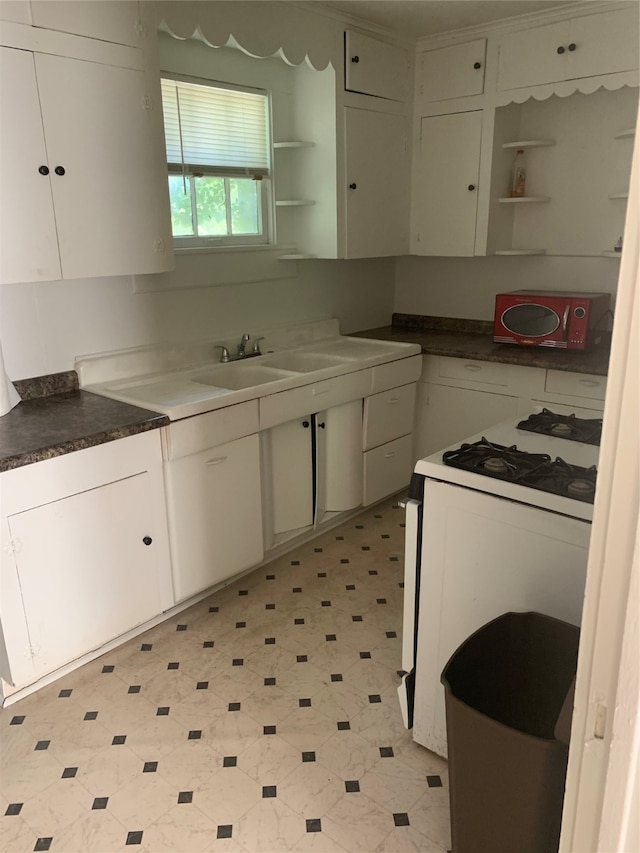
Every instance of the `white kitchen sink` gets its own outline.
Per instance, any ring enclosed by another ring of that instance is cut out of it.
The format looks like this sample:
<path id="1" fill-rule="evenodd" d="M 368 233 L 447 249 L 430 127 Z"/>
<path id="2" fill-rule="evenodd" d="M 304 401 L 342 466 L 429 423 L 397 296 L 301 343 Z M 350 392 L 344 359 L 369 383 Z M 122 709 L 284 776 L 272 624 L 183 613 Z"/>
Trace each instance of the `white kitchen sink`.
<path id="1" fill-rule="evenodd" d="M 344 364 L 346 359 L 340 356 L 336 355 L 303 351 L 294 351 L 276 354 L 272 356 L 267 356 L 263 359 L 262 364 L 267 365 L 273 368 L 300 373 L 306 373 L 338 366 Z"/>
<path id="2" fill-rule="evenodd" d="M 233 363 L 208 367 L 189 374 L 188 378 L 191 382 L 228 390 L 241 390 L 292 377 L 293 371 L 260 364 Z"/>
<path id="3" fill-rule="evenodd" d="M 387 354 L 395 356 L 406 349 L 407 344 L 389 341 L 382 341 L 360 338 L 342 336 L 310 344 L 304 348 L 307 355 L 326 355 L 335 357 L 345 361 L 378 357 Z"/>

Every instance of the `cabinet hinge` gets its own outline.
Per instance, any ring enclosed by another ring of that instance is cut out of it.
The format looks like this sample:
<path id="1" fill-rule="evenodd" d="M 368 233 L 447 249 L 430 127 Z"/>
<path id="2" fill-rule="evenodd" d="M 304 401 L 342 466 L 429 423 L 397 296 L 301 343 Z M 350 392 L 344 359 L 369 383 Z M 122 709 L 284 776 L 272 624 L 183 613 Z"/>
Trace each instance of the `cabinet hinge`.
<path id="1" fill-rule="evenodd" d="M 146 36 L 146 29 L 141 20 L 137 19 L 134 25 L 134 31 L 137 36 L 142 37 Z"/>
<path id="2" fill-rule="evenodd" d="M 15 554 L 20 552 L 22 548 L 22 541 L 18 539 L 12 539 L 7 542 L 4 549 L 7 553 L 11 553 Z"/>
<path id="3" fill-rule="evenodd" d="M 154 240 L 153 246 L 154 252 L 159 253 L 164 253 L 166 247 L 164 239 Z"/>
<path id="4" fill-rule="evenodd" d="M 141 99 L 141 107 L 146 110 L 150 110 L 153 108 L 153 104 L 151 96 L 146 93 Z"/>

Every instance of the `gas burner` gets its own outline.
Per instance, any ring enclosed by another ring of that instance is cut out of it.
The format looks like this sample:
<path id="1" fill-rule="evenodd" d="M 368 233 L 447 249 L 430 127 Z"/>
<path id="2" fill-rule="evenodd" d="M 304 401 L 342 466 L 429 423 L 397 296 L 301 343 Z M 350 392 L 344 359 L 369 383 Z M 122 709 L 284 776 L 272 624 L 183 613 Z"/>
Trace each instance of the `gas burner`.
<path id="1" fill-rule="evenodd" d="M 482 463 L 482 467 L 488 472 L 492 474 L 507 474 L 509 470 L 509 464 L 505 459 L 498 457 L 490 457 Z"/>
<path id="2" fill-rule="evenodd" d="M 554 460 L 547 454 L 535 454 L 519 450 L 516 445 L 508 447 L 492 443 L 483 437 L 480 441 L 462 444 L 460 448 L 444 452 L 443 461 L 446 465 L 470 471 L 480 475 L 508 481 L 525 486 L 593 504 L 596 485 L 597 472 L 595 467 L 585 468 L 569 464 L 559 457 Z"/>
<path id="3" fill-rule="evenodd" d="M 557 414 L 545 408 L 541 412 L 532 414 L 525 420 L 517 424 L 518 429 L 524 430 L 588 444 L 599 446 L 602 428 L 602 419 L 588 419 L 578 418 L 575 414 L 565 415 Z"/>
<path id="4" fill-rule="evenodd" d="M 587 500 L 593 496 L 595 492 L 595 483 L 582 479 L 576 479 L 568 483 L 567 488 L 568 493 L 572 496 Z"/>

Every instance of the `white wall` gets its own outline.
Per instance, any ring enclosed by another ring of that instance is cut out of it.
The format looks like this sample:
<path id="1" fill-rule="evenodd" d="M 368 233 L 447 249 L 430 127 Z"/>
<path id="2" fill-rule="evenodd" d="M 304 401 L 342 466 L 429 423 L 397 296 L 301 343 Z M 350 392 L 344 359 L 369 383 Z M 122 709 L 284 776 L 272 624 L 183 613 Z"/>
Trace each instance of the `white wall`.
<path id="1" fill-rule="evenodd" d="M 617 259 L 581 257 L 504 257 L 449 258 L 404 257 L 397 259 L 394 312 L 486 320 L 493 320 L 495 293 L 528 288 L 556 290 L 564 289 L 593 292 L 604 291 L 615 295 L 620 263 Z"/>
<path id="2" fill-rule="evenodd" d="M 307 261 L 298 264 L 298 276 L 290 279 L 155 293 L 134 293 L 129 277 L 4 285 L 0 286 L 0 334 L 7 373 L 14 380 L 73 369 L 74 357 L 81 355 L 172 340 L 194 340 L 218 337 L 233 329 L 252 333 L 259 328 L 330 317 L 339 318 L 342 333 L 388 324 L 393 308 L 394 259 L 353 261 Z"/>

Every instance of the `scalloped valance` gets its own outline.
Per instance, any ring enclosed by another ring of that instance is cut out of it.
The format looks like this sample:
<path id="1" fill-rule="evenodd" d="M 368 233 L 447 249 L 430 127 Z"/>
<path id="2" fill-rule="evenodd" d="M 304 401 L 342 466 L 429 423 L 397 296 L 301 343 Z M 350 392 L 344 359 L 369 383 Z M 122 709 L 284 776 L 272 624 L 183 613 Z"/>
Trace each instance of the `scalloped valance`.
<path id="1" fill-rule="evenodd" d="M 564 98 L 568 97 L 578 92 L 584 94 L 591 94 L 602 88 L 612 92 L 625 87 L 639 87 L 638 72 L 632 71 L 565 81 L 517 90 L 508 90 L 496 93 L 494 101 L 495 106 L 505 106 L 511 103 L 517 103 L 521 104 L 531 99 L 543 102 L 553 96 Z"/>
<path id="2" fill-rule="evenodd" d="M 168 0 L 145 5 L 147 13 L 153 12 L 147 19 L 149 25 L 162 30 L 179 39 L 199 38 L 211 47 L 235 46 L 252 56 L 262 58 L 279 56 L 292 66 L 306 62 L 316 70 L 323 70 L 329 65 L 339 67 L 343 54 L 343 29 L 336 21 L 291 3 L 242 1 L 205 3 L 188 0 Z"/>

